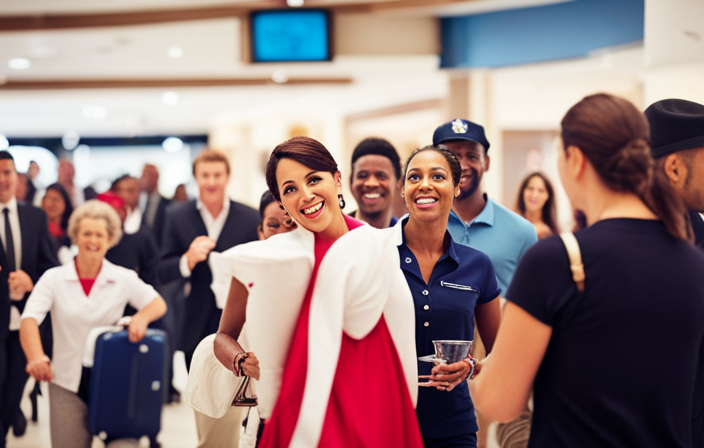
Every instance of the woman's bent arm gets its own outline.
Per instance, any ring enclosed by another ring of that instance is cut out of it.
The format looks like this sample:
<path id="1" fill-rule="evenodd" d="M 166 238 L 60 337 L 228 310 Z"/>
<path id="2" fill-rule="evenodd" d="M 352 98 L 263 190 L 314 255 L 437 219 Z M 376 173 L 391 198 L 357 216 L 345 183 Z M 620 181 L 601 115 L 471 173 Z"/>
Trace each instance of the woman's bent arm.
<path id="1" fill-rule="evenodd" d="M 536 319 L 520 307 L 507 301 L 495 345 L 490 358 L 485 360 L 479 376 L 470 383 L 471 396 L 475 405 L 488 419 L 506 422 L 517 418 L 525 408 L 532 389 L 533 383 L 546 351 L 552 332 L 552 328 Z"/>
<path id="2" fill-rule="evenodd" d="M 20 336 L 20 341 L 27 360 L 27 373 L 39 381 L 53 381 L 53 375 L 50 365 L 50 361 L 43 349 L 39 329 L 37 322 L 34 318 L 26 318 L 21 321 Z"/>
<path id="3" fill-rule="evenodd" d="M 475 307 L 475 314 L 478 330 L 485 347 L 486 353 L 489 354 L 492 350 L 495 342 L 501 319 L 500 298 L 497 296 L 494 300 Z"/>
<path id="4" fill-rule="evenodd" d="M 214 351 L 216 356 L 221 363 L 230 370 L 234 372 L 233 361 L 236 355 L 244 351 L 237 341 L 244 325 L 247 301 L 248 297 L 248 291 L 243 284 L 233 277 L 231 283 L 226 304 L 224 308 L 216 338 L 214 344 Z"/>
<path id="5" fill-rule="evenodd" d="M 130 342 L 137 342 L 143 339 L 146 334 L 147 327 L 152 322 L 162 317 L 166 312 L 167 306 L 164 300 L 159 296 L 157 296 L 146 306 L 137 312 L 132 318 L 128 327 L 128 334 Z"/>

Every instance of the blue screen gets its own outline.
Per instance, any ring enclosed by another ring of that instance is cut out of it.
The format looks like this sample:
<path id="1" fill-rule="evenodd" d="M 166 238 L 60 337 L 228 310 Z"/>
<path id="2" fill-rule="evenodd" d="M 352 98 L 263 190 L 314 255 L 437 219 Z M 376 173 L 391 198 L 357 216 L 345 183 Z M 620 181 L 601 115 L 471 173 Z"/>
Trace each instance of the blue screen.
<path id="1" fill-rule="evenodd" d="M 328 32 L 328 14 L 322 10 L 301 10 L 287 11 L 261 11 L 253 14 L 251 19 L 253 58 L 253 62 L 304 61 L 325 61 L 330 59 Z"/>

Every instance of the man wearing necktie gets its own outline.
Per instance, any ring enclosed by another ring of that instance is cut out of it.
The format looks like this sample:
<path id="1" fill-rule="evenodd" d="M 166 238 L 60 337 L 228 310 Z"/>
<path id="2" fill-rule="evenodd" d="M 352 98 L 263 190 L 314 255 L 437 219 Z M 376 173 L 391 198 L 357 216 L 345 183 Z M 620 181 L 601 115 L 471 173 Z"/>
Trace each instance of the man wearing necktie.
<path id="1" fill-rule="evenodd" d="M 19 333 L 20 315 L 23 310 L 28 295 L 43 272 L 59 264 L 51 245 L 46 216 L 42 210 L 27 204 L 17 202 L 15 195 L 17 176 L 13 157 L 8 151 L 0 151 L 0 208 L 2 215 L 0 222 L 0 322 L 0 432 L 0 448 L 4 448 L 6 434 L 16 417 L 27 377 L 25 370 L 26 360 L 19 343 Z"/>

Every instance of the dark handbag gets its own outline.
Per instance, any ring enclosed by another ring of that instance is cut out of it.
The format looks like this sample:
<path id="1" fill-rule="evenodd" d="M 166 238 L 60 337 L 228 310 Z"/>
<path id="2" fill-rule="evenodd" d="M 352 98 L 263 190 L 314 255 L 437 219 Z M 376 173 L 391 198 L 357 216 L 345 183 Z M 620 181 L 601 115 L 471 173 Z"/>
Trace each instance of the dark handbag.
<path id="1" fill-rule="evenodd" d="M 258 405 L 258 401 L 256 396 L 252 397 L 247 397 L 246 394 L 247 389 L 250 383 L 251 377 L 244 377 L 244 379 L 241 383 L 237 391 L 234 399 L 231 406 L 242 407 L 252 407 Z"/>

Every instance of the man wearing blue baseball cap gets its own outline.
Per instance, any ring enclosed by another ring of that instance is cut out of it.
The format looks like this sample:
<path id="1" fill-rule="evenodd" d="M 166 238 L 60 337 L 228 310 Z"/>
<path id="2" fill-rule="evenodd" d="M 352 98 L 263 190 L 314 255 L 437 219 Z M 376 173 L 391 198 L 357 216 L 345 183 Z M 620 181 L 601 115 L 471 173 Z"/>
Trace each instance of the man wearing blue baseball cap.
<path id="1" fill-rule="evenodd" d="M 448 229 L 454 241 L 471 247 L 486 253 L 494 265 L 501 290 L 506 291 L 521 257 L 530 246 L 538 240 L 535 229 L 530 222 L 494 201 L 483 192 L 481 185 L 483 174 L 488 171 L 490 164 L 488 152 L 490 146 L 482 126 L 463 119 L 458 118 L 438 127 L 433 134 L 433 145 L 444 145 L 456 155 L 460 162 L 462 170 L 460 185 L 460 195 L 455 199 L 448 223 Z"/>
<path id="2" fill-rule="evenodd" d="M 520 259 L 529 247 L 538 240 L 534 226 L 527 220 L 492 200 L 481 188 L 482 175 L 489 169 L 490 163 L 488 152 L 490 146 L 482 126 L 463 119 L 457 118 L 438 127 L 433 134 L 433 146 L 444 145 L 456 155 L 461 165 L 460 194 L 454 201 L 448 222 L 448 229 L 454 241 L 476 249 L 488 255 L 494 266 L 499 286 L 503 292 L 507 290 Z M 514 427 L 503 432 L 518 434 L 522 437 L 529 432 L 530 414 L 527 412 L 514 422 L 505 424 L 503 428 Z M 486 442 L 486 429 L 490 422 L 486 421 L 477 412 L 477 419 L 480 428 L 477 434 L 478 446 L 484 446 Z M 483 344 L 475 344 L 473 356 L 483 358 Z M 509 439 L 502 442 L 510 443 Z"/>

